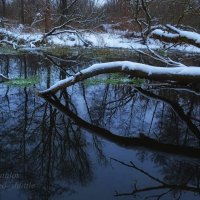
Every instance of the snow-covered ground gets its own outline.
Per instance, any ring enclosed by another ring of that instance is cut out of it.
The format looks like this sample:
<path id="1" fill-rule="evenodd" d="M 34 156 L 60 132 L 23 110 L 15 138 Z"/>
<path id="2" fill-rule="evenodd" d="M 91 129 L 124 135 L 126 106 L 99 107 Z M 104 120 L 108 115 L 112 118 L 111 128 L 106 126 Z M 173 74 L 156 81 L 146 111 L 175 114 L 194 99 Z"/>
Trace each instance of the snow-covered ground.
<path id="1" fill-rule="evenodd" d="M 147 49 L 147 46 L 141 43 L 141 39 L 140 38 L 130 39 L 125 38 L 122 34 L 113 33 L 91 32 L 86 32 L 80 31 L 82 32 L 78 32 L 78 35 L 74 33 L 68 33 L 68 32 L 55 35 L 47 37 L 47 41 L 46 45 L 49 46 L 56 46 L 60 47 L 69 46 L 84 46 L 84 44 L 83 40 L 88 42 L 87 43 L 92 47 L 103 48 L 113 48 L 136 49 Z M 4 29 L 0 28 L 0 33 L 5 33 L 6 35 L 14 37 L 17 41 L 20 41 L 21 39 L 26 40 L 28 45 L 25 47 L 29 47 L 34 48 L 35 46 L 33 42 L 38 41 L 42 38 L 43 34 L 38 32 L 32 33 L 24 33 L 21 29 L 9 30 Z M 179 45 L 173 46 L 173 44 L 165 44 L 165 48 L 167 48 L 184 52 L 196 53 L 200 53 L 200 48 L 195 47 L 191 45 Z M 163 43 L 157 40 L 153 39 L 149 39 L 148 42 L 148 47 L 155 50 L 156 49 L 163 49 Z"/>
<path id="2" fill-rule="evenodd" d="M 84 40 L 88 41 L 92 46 L 102 48 L 122 48 L 133 49 L 131 48 L 138 49 L 145 49 L 147 48 L 146 45 L 141 44 L 139 40 L 140 39 L 128 39 L 124 37 L 119 34 L 103 33 L 95 33 L 83 32 L 81 35 Z M 53 44 L 63 46 L 67 45 L 68 46 L 82 46 L 84 45 L 82 41 L 75 35 L 71 34 L 61 34 L 57 36 L 50 36 L 48 40 L 49 44 Z M 157 46 L 153 43 L 149 45 L 152 48 L 157 48 Z"/>

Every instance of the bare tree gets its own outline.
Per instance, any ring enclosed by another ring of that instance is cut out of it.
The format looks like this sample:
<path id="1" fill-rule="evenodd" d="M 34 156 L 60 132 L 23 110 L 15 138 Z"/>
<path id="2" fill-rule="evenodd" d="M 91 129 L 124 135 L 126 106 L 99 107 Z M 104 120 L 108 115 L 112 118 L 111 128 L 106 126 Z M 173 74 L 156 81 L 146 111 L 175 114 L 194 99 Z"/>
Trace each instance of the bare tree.
<path id="1" fill-rule="evenodd" d="M 51 19 L 51 9 L 50 0 L 46 0 L 45 2 L 44 17 L 45 31 L 46 32 L 48 32 L 50 30 L 51 26 L 51 21 L 50 23 Z"/>
<path id="2" fill-rule="evenodd" d="M 150 32 L 152 24 L 152 19 L 150 11 L 150 3 L 154 0 L 136 0 L 134 4 L 133 1 L 129 1 L 134 21 L 136 22 L 139 28 L 141 35 L 143 39 L 144 43 L 146 43 L 146 37 Z"/>
<path id="3" fill-rule="evenodd" d="M 2 6 L 2 17 L 5 17 L 6 15 L 6 0 L 1 0 Z"/>
<path id="4" fill-rule="evenodd" d="M 21 5 L 20 11 L 20 15 L 21 23 L 24 24 L 25 22 L 25 12 L 24 14 L 25 10 L 24 11 L 25 7 L 25 3 L 24 0 L 21 0 L 20 3 L 21 3 L 20 7 Z"/>

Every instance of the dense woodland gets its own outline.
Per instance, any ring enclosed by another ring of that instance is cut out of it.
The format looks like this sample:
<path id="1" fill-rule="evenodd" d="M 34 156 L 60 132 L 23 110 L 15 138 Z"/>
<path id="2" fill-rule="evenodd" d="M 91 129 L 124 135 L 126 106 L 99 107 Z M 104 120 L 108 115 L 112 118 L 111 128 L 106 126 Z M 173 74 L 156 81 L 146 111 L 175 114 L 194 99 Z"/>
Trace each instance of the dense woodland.
<path id="1" fill-rule="evenodd" d="M 176 25 L 189 26 L 199 30 L 200 26 L 199 22 L 200 20 L 200 0 L 147 0 L 106 0 L 104 4 L 101 4 L 96 0 L 34 0 L 36 1 L 29 0 L 0 0 L 0 17 L 5 20 L 11 20 L 13 24 L 22 24 L 27 25 L 33 28 L 38 28 L 44 31 L 48 31 L 51 28 L 66 23 L 66 25 L 81 28 L 100 28 L 101 24 L 106 22 L 112 24 L 116 28 L 133 30 L 138 31 L 148 29 L 152 26 L 169 23 Z"/>

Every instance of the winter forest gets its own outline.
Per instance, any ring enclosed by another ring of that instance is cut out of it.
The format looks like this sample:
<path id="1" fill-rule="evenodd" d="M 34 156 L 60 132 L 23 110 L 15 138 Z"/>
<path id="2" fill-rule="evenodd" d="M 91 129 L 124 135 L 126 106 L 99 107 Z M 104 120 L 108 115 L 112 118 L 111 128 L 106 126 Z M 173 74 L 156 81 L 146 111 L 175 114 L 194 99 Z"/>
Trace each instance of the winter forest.
<path id="1" fill-rule="evenodd" d="M 0 200 L 24 200 L 28 199 L 39 200 L 86 200 L 90 199 L 99 200 L 128 200 L 132 199 L 141 200 L 200 200 L 200 0 L 0 0 Z"/>

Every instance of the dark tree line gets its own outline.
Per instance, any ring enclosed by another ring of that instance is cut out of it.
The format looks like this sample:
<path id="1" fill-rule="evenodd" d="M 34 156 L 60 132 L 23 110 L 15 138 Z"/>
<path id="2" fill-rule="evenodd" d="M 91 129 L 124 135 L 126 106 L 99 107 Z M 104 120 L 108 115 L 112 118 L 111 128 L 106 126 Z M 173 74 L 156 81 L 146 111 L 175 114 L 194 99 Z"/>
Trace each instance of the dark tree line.
<path id="1" fill-rule="evenodd" d="M 33 1 L 29 0 L 15 0 L 11 1 L 1 0 L 0 5 L 0 17 L 8 19 L 13 21 L 13 23 L 19 23 L 33 26 L 39 28 L 44 28 L 46 32 L 51 28 L 62 24 L 68 21 L 73 22 L 73 26 L 78 26 L 82 21 L 86 19 L 93 14 L 98 10 L 93 0 L 58 0 L 54 1 L 48 0 L 37 0 Z M 90 21 L 86 22 L 90 24 Z"/>
<path id="2" fill-rule="evenodd" d="M 29 0 L 14 0 L 10 1 L 6 0 L 0 0 L 0 16 L 5 18 L 12 19 L 23 24 L 36 25 L 41 25 L 41 22 L 50 24 L 51 26 L 54 25 L 62 24 L 68 20 L 73 16 L 74 20 L 78 17 L 81 18 L 86 17 L 95 12 L 96 13 L 103 12 L 108 22 L 123 22 L 127 28 L 131 28 L 131 27 L 135 30 L 141 30 L 141 26 L 143 29 L 147 24 L 151 25 L 160 24 L 164 24 L 168 23 L 175 24 L 189 25 L 198 29 L 200 28 L 198 22 L 200 18 L 200 0 L 179 0 L 181 1 L 170 0 L 107 0 L 103 6 L 98 6 L 97 1 L 91 0 L 58 0 L 54 1 L 50 0 L 37 0 L 33 1 Z M 44 18 L 48 19 L 48 22 Z M 75 23 L 77 26 L 78 22 Z"/>
<path id="3" fill-rule="evenodd" d="M 199 30 L 200 27 L 198 22 L 200 18 L 200 0 L 178 0 L 180 1 L 172 0 L 108 0 L 104 6 L 105 12 L 109 19 L 112 19 L 113 22 L 119 22 L 120 18 L 122 20 L 126 19 L 126 20 L 131 20 L 127 26 L 129 28 L 131 23 L 134 30 L 141 30 L 141 27 L 146 27 L 147 24 L 155 25 L 156 24 L 164 24 L 168 23 L 175 24 L 189 25 Z"/>
<path id="4" fill-rule="evenodd" d="M 196 40 L 180 35 L 182 34 L 178 32 L 182 30 L 199 33 L 200 25 L 198 22 L 200 21 L 200 0 L 182 0 L 178 1 L 172 0 L 108 0 L 101 6 L 94 0 L 38 0 L 34 1 L 28 0 L 11 0 L 13 1 L 0 0 L 0 25 L 1 27 L 22 27 L 24 31 L 32 32 L 39 29 L 41 31 L 45 32 L 44 37 L 39 41 L 34 42 L 34 45 L 38 46 L 41 44 L 45 43 L 45 39 L 49 36 L 66 32 L 75 34 L 83 42 L 86 47 L 91 45 L 81 37 L 80 30 L 95 30 L 102 31 L 103 29 L 107 31 L 117 29 L 126 30 L 125 37 L 131 38 L 134 37 L 139 37 L 144 45 L 148 44 L 149 38 L 151 37 L 162 41 L 165 49 L 165 43 L 181 44 L 184 43 L 200 47 Z M 154 34 L 153 33 L 154 29 L 159 29 L 163 31 L 167 31 L 171 34 L 176 33 L 177 37 L 173 39 Z M 13 42 L 6 41 L 3 42 L 13 46 Z M 19 26 L 19 23 L 24 25 L 23 26 Z"/>

